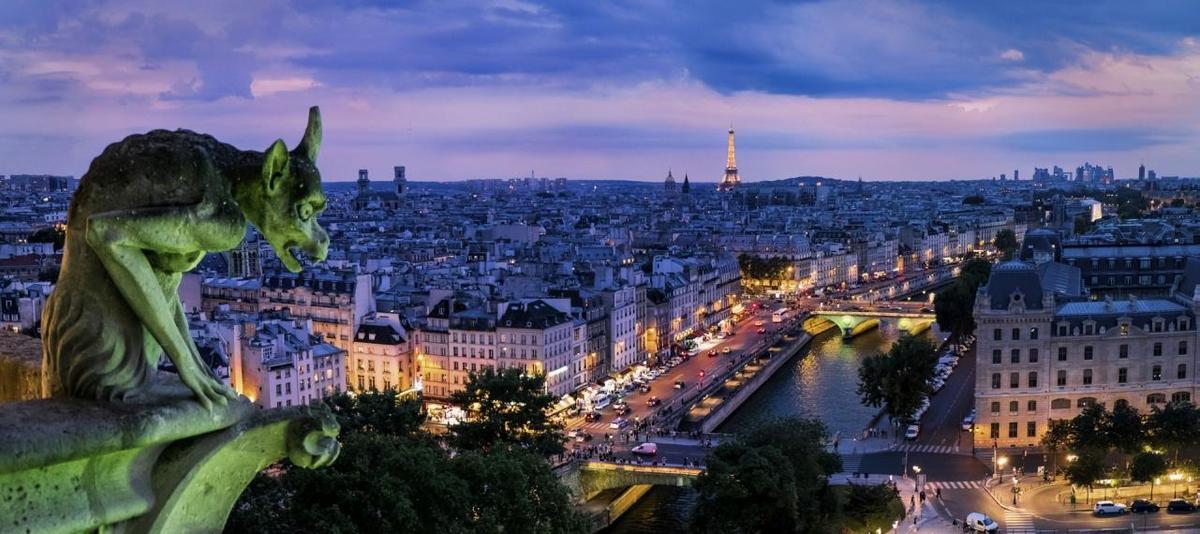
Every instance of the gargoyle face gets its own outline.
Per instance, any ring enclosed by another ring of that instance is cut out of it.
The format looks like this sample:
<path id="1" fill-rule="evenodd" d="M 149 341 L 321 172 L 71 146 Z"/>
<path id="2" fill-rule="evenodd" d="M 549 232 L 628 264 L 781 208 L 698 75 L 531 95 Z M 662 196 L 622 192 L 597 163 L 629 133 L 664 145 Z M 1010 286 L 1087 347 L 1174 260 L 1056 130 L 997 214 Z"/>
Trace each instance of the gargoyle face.
<path id="1" fill-rule="evenodd" d="M 263 172 L 264 183 L 261 202 L 256 202 L 262 213 L 248 214 L 288 270 L 294 272 L 300 272 L 302 265 L 295 251 L 299 250 L 315 262 L 323 261 L 328 253 L 329 236 L 317 221 L 318 216 L 326 207 L 326 198 L 321 187 L 321 177 L 315 163 L 321 140 L 321 126 L 318 108 L 314 107 L 310 110 L 309 124 L 303 139 L 294 151 L 288 152 L 282 140 L 277 140 L 265 153 Z"/>

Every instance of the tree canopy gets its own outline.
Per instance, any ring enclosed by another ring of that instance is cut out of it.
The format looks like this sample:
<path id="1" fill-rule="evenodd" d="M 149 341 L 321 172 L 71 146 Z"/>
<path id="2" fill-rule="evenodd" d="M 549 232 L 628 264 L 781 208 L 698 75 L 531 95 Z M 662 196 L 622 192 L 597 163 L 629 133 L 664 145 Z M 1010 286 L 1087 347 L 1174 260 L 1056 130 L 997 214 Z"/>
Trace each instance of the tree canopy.
<path id="1" fill-rule="evenodd" d="M 991 265 L 988 261 L 976 258 L 967 261 L 961 269 L 958 279 L 950 286 L 937 293 L 934 302 L 934 309 L 938 325 L 942 330 L 959 333 L 969 333 L 975 329 L 975 324 L 973 316 L 977 288 L 986 281 L 990 275 Z"/>
<path id="2" fill-rule="evenodd" d="M 526 375 L 522 369 L 510 368 L 498 372 L 488 368 L 477 374 L 473 374 L 465 388 L 452 394 L 451 401 L 467 410 L 467 420 L 450 428 L 450 444 L 460 450 L 486 451 L 496 447 L 514 447 L 529 450 L 543 456 L 561 454 L 564 450 L 565 438 L 562 433 L 562 427 L 546 415 L 557 399 L 544 392 L 544 377 L 539 374 Z"/>
<path id="3" fill-rule="evenodd" d="M 993 243 L 994 247 L 1004 255 L 1005 259 L 1012 259 L 1016 250 L 1019 246 L 1014 232 L 1009 229 L 1002 229 L 997 232 L 994 238 Z"/>
<path id="4" fill-rule="evenodd" d="M 932 390 L 928 382 L 934 374 L 937 362 L 936 349 L 933 343 L 922 337 L 902 336 L 888 351 L 866 358 L 859 369 L 858 394 L 864 404 L 873 407 L 883 406 L 886 414 L 895 421 L 907 422 Z"/>
<path id="5" fill-rule="evenodd" d="M 785 257 L 774 257 L 764 258 L 756 255 L 741 254 L 738 258 L 742 276 L 749 279 L 768 280 L 779 280 L 787 278 L 787 269 L 793 263 Z"/>

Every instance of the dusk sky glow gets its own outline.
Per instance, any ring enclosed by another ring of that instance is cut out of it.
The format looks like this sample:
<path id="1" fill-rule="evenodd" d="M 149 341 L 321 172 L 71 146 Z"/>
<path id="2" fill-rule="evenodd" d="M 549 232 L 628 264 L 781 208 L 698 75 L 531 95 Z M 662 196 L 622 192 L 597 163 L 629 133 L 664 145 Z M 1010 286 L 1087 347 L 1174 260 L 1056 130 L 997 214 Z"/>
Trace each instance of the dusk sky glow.
<path id="1" fill-rule="evenodd" d="M 760 2 L 603 2 L 296 0 L 188 2 L 173 0 L 15 1 L 0 2 L 0 103 L 6 114 L 0 134 L 0 173 L 81 174 L 107 144 L 148 129 L 181 127 L 208 133 L 242 148 L 265 149 L 277 136 L 294 146 L 303 130 L 308 105 L 321 105 L 326 129 L 320 165 L 327 181 L 352 181 L 359 167 L 386 181 L 393 165 L 406 165 L 412 181 L 526 176 L 662 180 L 668 168 L 695 181 L 714 182 L 723 172 L 727 126 L 736 127 L 739 170 L 745 182 L 814 174 L 849 179 L 976 179 L 1019 170 L 1026 180 L 1035 166 L 1112 165 L 1120 178 L 1134 176 L 1141 160 L 1162 175 L 1200 176 L 1200 7 L 1191 1 L 997 2 L 904 1 Z"/>

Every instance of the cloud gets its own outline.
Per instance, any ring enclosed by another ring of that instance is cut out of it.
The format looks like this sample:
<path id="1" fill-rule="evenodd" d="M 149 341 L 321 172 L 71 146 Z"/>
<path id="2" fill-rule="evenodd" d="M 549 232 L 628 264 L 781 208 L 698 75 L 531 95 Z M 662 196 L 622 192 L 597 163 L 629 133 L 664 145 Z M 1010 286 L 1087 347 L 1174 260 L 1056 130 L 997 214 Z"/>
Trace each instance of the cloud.
<path id="1" fill-rule="evenodd" d="M 1016 49 L 1011 48 L 1005 50 L 1000 54 L 1000 58 L 1004 60 L 1011 61 L 1020 61 L 1024 60 L 1024 53 Z"/>
<path id="2" fill-rule="evenodd" d="M 1178 133 L 1159 129 L 1131 127 L 1125 128 L 1069 129 L 1057 129 L 1022 131 L 1002 135 L 984 140 L 1003 148 L 1031 152 L 1058 153 L 1135 151 L 1157 146 L 1170 144 L 1180 141 L 1181 137 Z"/>

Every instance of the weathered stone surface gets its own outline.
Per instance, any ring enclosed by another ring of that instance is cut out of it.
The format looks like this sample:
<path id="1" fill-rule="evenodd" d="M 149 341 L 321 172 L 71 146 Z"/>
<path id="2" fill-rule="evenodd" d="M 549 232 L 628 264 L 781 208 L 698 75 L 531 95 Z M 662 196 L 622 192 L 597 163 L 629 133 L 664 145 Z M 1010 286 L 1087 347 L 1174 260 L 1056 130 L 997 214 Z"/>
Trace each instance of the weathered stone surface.
<path id="1" fill-rule="evenodd" d="M 285 457 L 302 466 L 318 467 L 331 463 L 338 453 L 337 425 L 329 411 L 320 406 L 261 411 L 243 398 L 211 411 L 200 406 L 174 376 L 154 381 L 140 403 L 115 403 L 66 399 L 50 399 L 0 404 L 0 532 L 82 532 L 109 526 L 128 532 L 220 532 L 234 502 L 253 476 L 264 467 Z"/>

